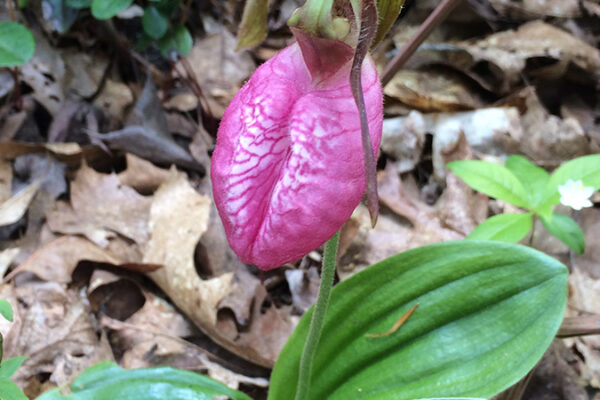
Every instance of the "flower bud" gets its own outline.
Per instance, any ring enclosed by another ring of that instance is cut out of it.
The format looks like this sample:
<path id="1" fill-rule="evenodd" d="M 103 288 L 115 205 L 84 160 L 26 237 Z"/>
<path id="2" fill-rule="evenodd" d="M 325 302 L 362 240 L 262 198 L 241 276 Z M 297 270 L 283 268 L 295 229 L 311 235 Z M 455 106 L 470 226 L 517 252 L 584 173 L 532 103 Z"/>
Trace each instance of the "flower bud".
<path id="1" fill-rule="evenodd" d="M 359 114 L 349 86 L 350 62 L 345 63 L 337 72 L 314 79 L 305 62 L 298 43 L 294 43 L 260 66 L 231 102 L 224 115 L 218 133 L 216 149 L 212 157 L 211 173 L 215 202 L 223 223 L 230 246 L 243 262 L 255 265 L 262 269 L 271 269 L 296 260 L 323 244 L 334 234 L 351 215 L 365 191 L 365 176 Z M 380 144 L 382 127 L 382 90 L 373 61 L 367 56 L 362 69 L 362 82 L 372 144 L 375 155 Z"/>

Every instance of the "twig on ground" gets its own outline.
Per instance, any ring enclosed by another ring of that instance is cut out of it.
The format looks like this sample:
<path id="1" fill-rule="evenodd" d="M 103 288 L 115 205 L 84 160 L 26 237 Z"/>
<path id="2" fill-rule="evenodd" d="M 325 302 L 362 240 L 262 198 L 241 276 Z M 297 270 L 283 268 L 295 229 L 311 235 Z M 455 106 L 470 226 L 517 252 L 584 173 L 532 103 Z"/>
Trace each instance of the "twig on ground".
<path id="1" fill-rule="evenodd" d="M 382 75 L 382 85 L 385 86 L 392 79 L 395 74 L 406 62 L 414 53 L 423 42 L 431 33 L 449 14 L 460 2 L 462 0 L 443 0 L 423 23 L 415 34 L 405 45 L 399 52 L 387 65 Z"/>

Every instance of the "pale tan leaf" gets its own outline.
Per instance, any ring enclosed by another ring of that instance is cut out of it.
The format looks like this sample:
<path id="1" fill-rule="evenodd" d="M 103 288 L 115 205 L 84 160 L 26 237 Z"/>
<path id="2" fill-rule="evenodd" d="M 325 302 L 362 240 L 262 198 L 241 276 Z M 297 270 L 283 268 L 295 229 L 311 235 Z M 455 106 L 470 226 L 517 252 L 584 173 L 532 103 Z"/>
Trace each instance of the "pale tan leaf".
<path id="1" fill-rule="evenodd" d="M 39 188 L 41 183 L 40 181 L 36 181 L 9 199 L 0 204 L 0 226 L 8 225 L 17 222 L 25 213 L 29 205 Z"/>

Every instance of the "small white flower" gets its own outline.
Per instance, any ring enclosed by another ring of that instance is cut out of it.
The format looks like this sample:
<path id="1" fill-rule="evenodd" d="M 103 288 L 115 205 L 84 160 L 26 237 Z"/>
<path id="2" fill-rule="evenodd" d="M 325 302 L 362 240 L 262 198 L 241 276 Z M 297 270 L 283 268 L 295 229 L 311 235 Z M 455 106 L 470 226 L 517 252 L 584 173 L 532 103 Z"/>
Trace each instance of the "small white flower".
<path id="1" fill-rule="evenodd" d="M 594 192 L 594 187 L 585 187 L 581 180 L 574 181 L 570 179 L 565 184 L 558 187 L 558 190 L 561 196 L 560 200 L 561 204 L 568 206 L 576 210 L 580 210 L 586 207 L 590 207 L 593 205 L 590 198 Z"/>

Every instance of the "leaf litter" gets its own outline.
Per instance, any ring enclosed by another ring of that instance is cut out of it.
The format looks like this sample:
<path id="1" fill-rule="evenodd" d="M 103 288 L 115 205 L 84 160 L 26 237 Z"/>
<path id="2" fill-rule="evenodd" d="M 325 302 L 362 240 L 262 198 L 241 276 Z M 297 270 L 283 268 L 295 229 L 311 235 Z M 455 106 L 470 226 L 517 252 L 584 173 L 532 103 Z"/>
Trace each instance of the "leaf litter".
<path id="1" fill-rule="evenodd" d="M 32 397 L 50 388 L 70 383 L 80 371 L 100 360 L 114 360 L 128 368 L 168 365 L 199 371 L 260 398 L 265 396 L 270 367 L 303 313 L 315 300 L 319 282 L 320 250 L 266 274 L 263 286 L 254 267 L 242 264 L 229 248 L 213 202 L 208 172 L 217 124 L 230 100 L 259 63 L 269 58 L 292 39 L 284 23 L 295 6 L 294 1 L 272 1 L 266 41 L 249 50 L 235 52 L 235 34 L 242 17 L 235 5 L 205 5 L 189 21 L 195 40 L 190 57 L 168 67 L 150 53 L 105 52 L 126 29 L 137 17 L 119 20 L 115 35 L 98 36 L 76 23 L 62 36 L 56 36 L 62 22 L 53 17 L 34 29 L 38 49 L 33 60 L 20 70 L 23 109 L 16 109 L 11 102 L 12 82 L 4 73 L 0 85 L 0 244 L 1 297 L 9 300 L 15 311 L 15 322 L 0 321 L 7 355 L 28 355 L 15 380 Z M 367 208 L 359 206 L 341 231 L 338 278 L 344 279 L 393 254 L 426 244 L 463 238 L 487 217 L 517 209 L 474 192 L 444 166 L 448 161 L 467 159 L 503 160 L 509 154 L 520 154 L 549 170 L 575 157 L 600 151 L 599 93 L 600 61 L 599 8 L 595 1 L 471 0 L 459 7 L 433 34 L 385 88 L 385 125 L 378 175 L 381 212 L 377 226 L 371 230 Z M 557 340 L 535 371 L 524 398 L 538 400 L 551 398 L 592 399 L 600 397 L 600 343 L 595 335 Z M 600 254 L 598 195 L 594 196 L 595 208 L 574 214 L 588 238 L 586 253 L 577 256 L 539 228 L 532 244 L 571 267 L 568 317 L 584 319 L 597 316 Z M 377 51 L 376 58 L 381 67 L 402 46 L 438 2 L 408 2 L 400 21 Z M 153 78 L 144 81 L 145 68 Z"/>

